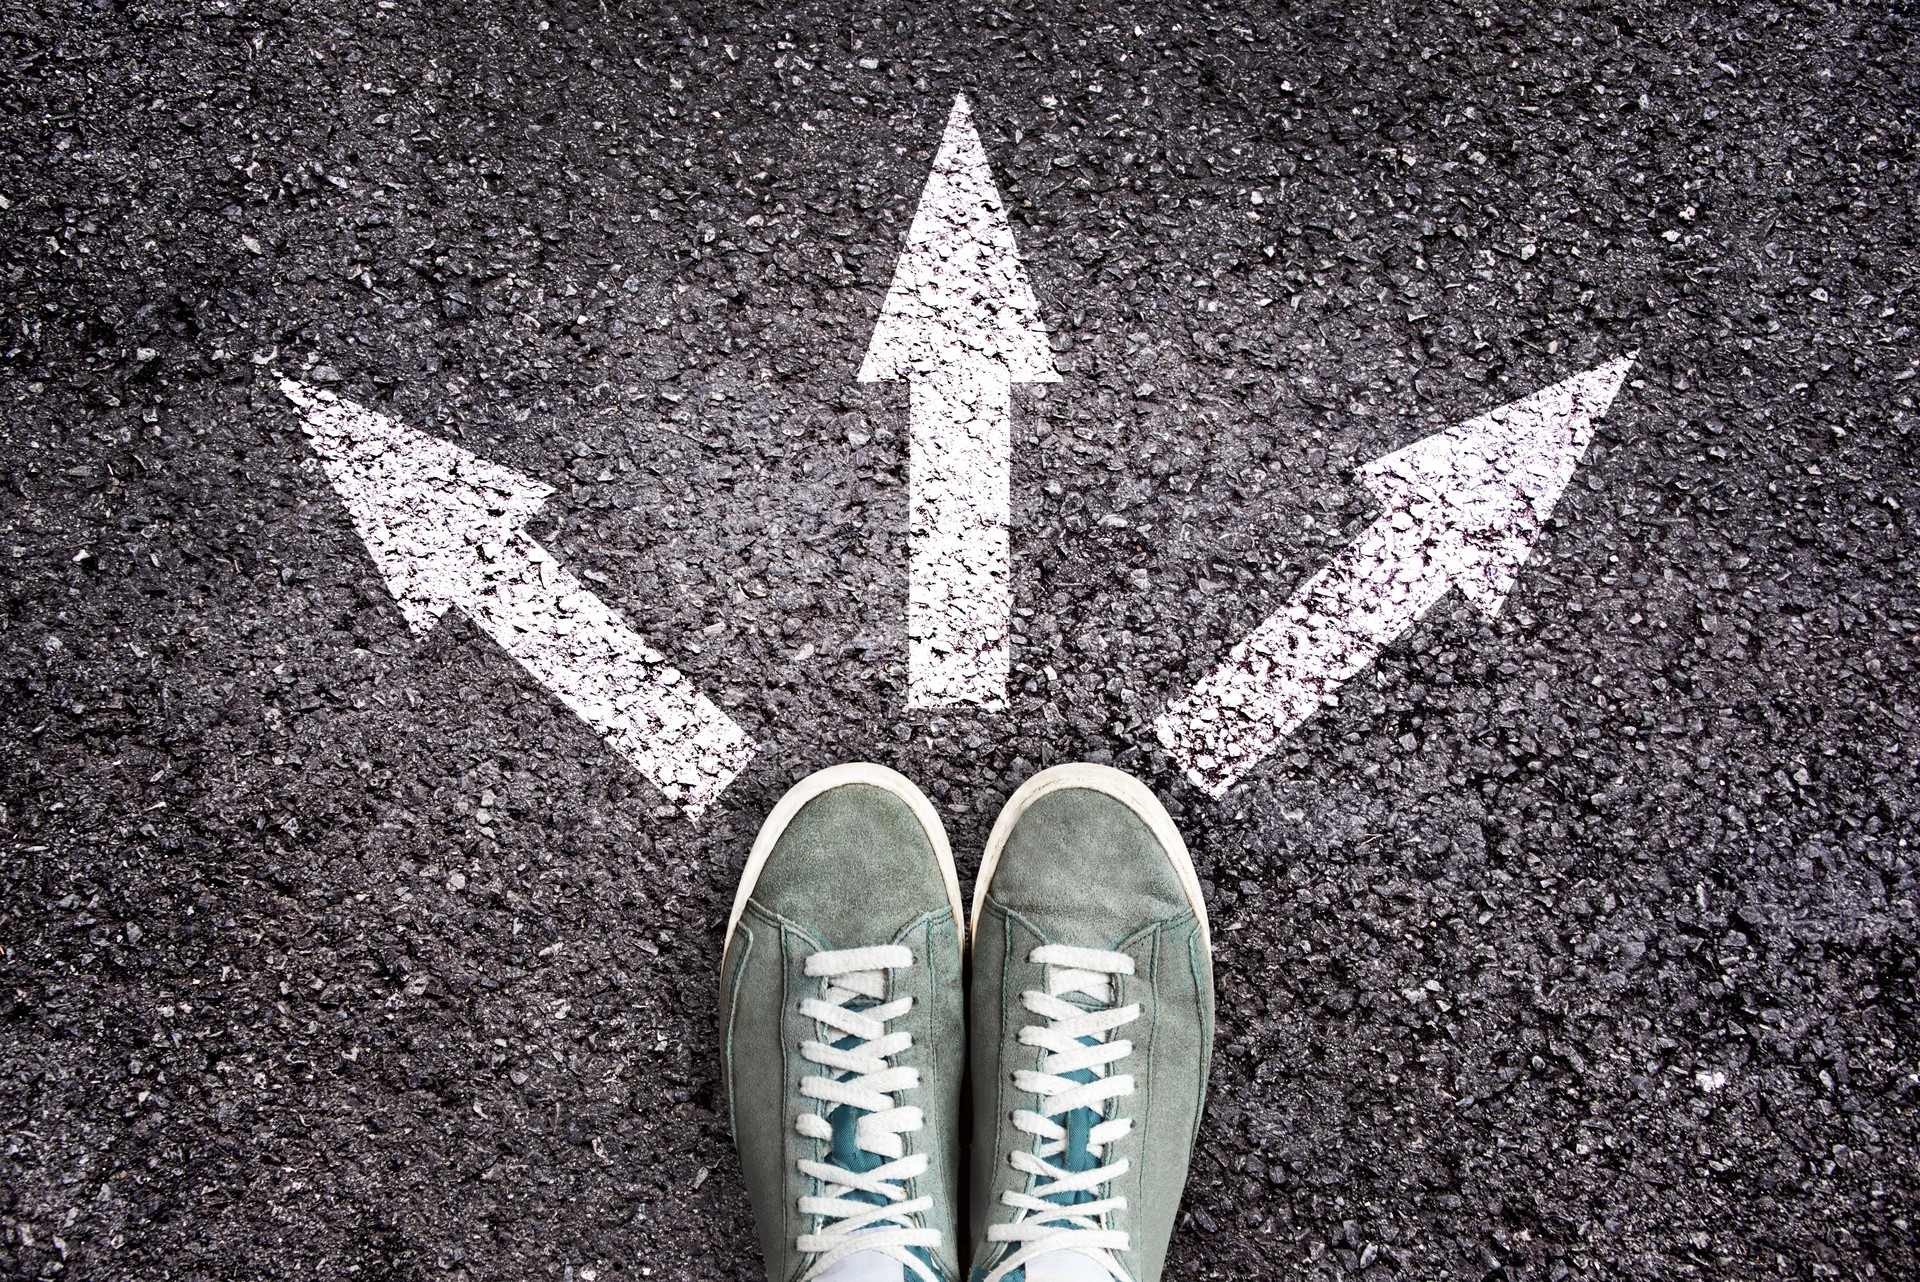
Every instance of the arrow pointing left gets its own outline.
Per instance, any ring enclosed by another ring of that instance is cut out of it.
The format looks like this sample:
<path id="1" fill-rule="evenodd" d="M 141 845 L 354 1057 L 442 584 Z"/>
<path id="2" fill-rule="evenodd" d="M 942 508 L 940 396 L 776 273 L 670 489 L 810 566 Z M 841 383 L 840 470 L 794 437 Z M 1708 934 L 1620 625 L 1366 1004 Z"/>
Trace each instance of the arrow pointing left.
<path id="1" fill-rule="evenodd" d="M 450 607 L 457 607 L 692 819 L 716 799 L 755 751 L 744 731 L 520 528 L 543 506 L 552 488 L 331 394 L 286 379 L 280 389 L 303 413 L 305 433 L 412 630 L 423 636 Z"/>

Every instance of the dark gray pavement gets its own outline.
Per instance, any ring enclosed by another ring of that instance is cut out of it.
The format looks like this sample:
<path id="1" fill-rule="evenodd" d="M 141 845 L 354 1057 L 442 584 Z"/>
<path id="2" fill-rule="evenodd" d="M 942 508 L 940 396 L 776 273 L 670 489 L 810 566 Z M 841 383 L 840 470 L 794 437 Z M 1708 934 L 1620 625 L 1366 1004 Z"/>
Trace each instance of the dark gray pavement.
<path id="1" fill-rule="evenodd" d="M 758 818 L 807 769 L 867 756 L 919 779 L 945 812 L 967 875 L 999 803 L 1035 767 L 1083 756 L 1137 770 L 1171 800 L 1207 881 L 1220 949 L 1216 1079 L 1168 1278 L 1913 1278 L 1920 1275 L 1916 589 L 1917 22 L 1901 5 L 982 5 L 6 2 L 0 33 L 0 1276 L 24 1278 L 751 1279 L 759 1269 L 717 1082 L 713 992 L 724 910 Z M 1499 620 L 1450 598 L 1223 802 L 1193 792 L 1151 744 L 1150 720 L 1373 516 L 1351 468 L 1429 432 L 1634 349 L 1641 360 Z M 1006 715 L 905 711 L 905 389 L 853 380 L 953 93 L 968 92 L 1056 346 L 1063 382 L 1016 395 L 1014 700 Z M 412 637 L 271 381 L 294 372 L 558 488 L 533 532 L 752 732 L 762 752 L 703 821 L 691 825 L 466 621 Z"/>

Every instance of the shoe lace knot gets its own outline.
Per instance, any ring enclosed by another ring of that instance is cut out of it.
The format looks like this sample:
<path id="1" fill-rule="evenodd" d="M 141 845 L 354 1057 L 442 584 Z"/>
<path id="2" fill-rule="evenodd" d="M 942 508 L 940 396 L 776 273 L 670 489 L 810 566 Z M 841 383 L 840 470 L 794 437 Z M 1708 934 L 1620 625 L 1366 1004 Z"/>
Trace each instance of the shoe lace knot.
<path id="1" fill-rule="evenodd" d="M 918 1070 L 892 1061 L 914 1044 L 911 1033 L 886 1029 L 913 1007 L 911 995 L 888 999 L 890 972 L 914 965 L 911 949 L 897 944 L 813 953 L 805 960 L 805 975 L 823 980 L 819 995 L 802 1000 L 799 1012 L 817 1023 L 819 1038 L 802 1042 L 801 1057 L 827 1071 L 801 1077 L 800 1094 L 821 1109 L 799 1112 L 795 1125 L 800 1135 L 826 1143 L 825 1160 L 799 1159 L 799 1172 L 821 1184 L 821 1193 L 799 1197 L 799 1213 L 818 1219 L 813 1231 L 798 1235 L 797 1250 L 813 1256 L 801 1282 L 809 1282 L 857 1252 L 876 1252 L 896 1261 L 923 1282 L 940 1282 L 928 1254 L 940 1244 L 940 1230 L 920 1223 L 933 1201 L 930 1196 L 910 1197 L 904 1184 L 927 1172 L 927 1154 L 907 1152 L 904 1137 L 920 1130 L 924 1121 L 919 1107 L 899 1104 L 896 1097 L 919 1086 Z"/>
<path id="2" fill-rule="evenodd" d="M 1134 975 L 1134 960 L 1120 952 L 1048 944 L 1032 951 L 1030 961 L 1046 968 L 1046 991 L 1027 990 L 1020 999 L 1027 1010 L 1045 1021 L 1022 1027 L 1019 1043 L 1045 1050 L 1038 1070 L 1015 1070 L 1015 1089 L 1038 1097 L 1038 1106 L 1013 1112 L 1013 1126 L 1036 1139 L 1030 1150 L 1015 1149 L 1008 1155 L 1013 1168 L 1031 1177 L 1028 1191 L 1005 1190 L 1001 1201 L 1014 1212 L 1011 1221 L 988 1226 L 988 1241 L 1015 1245 L 985 1276 L 982 1282 L 996 1282 L 1036 1257 L 1056 1251 L 1073 1251 L 1094 1260 L 1119 1282 L 1128 1280 L 1114 1253 L 1128 1250 L 1129 1233 L 1113 1226 L 1127 1199 L 1107 1193 L 1107 1186 L 1130 1169 L 1126 1157 L 1106 1160 L 1107 1148 L 1130 1133 L 1133 1119 L 1120 1113 L 1118 1102 L 1134 1094 L 1134 1077 L 1111 1071 L 1132 1052 L 1132 1042 L 1112 1034 L 1140 1017 L 1140 1004 L 1117 1005 L 1117 979 Z"/>

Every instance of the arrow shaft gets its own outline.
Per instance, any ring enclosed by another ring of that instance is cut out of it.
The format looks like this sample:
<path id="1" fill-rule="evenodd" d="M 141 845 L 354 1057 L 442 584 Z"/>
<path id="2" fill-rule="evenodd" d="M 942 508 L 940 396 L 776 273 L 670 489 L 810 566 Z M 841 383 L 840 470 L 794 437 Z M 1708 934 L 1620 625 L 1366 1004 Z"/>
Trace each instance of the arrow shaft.
<path id="1" fill-rule="evenodd" d="M 922 708 L 957 703 L 1003 706 L 1009 669 L 1008 641 L 1011 589 L 1008 521 L 1011 460 L 1009 375 L 1003 365 L 914 373 L 910 386 L 909 707 Z"/>
<path id="2" fill-rule="evenodd" d="M 1287 605 L 1260 624 L 1211 675 L 1163 713 L 1156 723 L 1157 734 L 1196 785 L 1216 797 L 1225 792 L 1345 683 L 1372 663 L 1380 651 L 1432 608 L 1449 589 L 1449 572 L 1432 529 L 1407 520 L 1403 513 L 1389 513 L 1370 525 L 1340 556 L 1302 585 Z"/>
<path id="3" fill-rule="evenodd" d="M 484 570 L 457 597 L 460 606 L 489 636 L 646 777 L 694 818 L 723 790 L 751 756 L 754 748 L 742 729 L 625 624 L 622 618 L 529 538 L 517 531 L 505 543 L 483 550 Z"/>

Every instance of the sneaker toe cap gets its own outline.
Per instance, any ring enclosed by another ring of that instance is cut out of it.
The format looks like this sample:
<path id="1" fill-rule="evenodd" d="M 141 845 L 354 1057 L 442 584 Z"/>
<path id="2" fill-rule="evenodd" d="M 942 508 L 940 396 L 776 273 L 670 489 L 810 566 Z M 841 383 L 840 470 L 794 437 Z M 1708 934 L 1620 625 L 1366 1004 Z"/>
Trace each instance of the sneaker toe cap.
<path id="1" fill-rule="evenodd" d="M 1181 917 L 1193 910 L 1170 854 L 1137 813 L 1121 799 L 1093 789 L 1067 788 L 1038 797 L 1024 812 L 1008 838 L 992 876 L 989 899 L 994 906 L 1026 916 L 1058 943 L 1111 949 L 1149 923 Z"/>
<path id="2" fill-rule="evenodd" d="M 905 800 L 881 787 L 854 783 L 836 787 L 811 800 L 798 812 L 778 840 L 761 871 L 751 897 L 762 908 L 817 935 L 826 948 L 858 947 L 888 941 L 931 909 L 950 904 L 933 842 Z"/>

